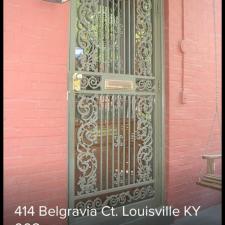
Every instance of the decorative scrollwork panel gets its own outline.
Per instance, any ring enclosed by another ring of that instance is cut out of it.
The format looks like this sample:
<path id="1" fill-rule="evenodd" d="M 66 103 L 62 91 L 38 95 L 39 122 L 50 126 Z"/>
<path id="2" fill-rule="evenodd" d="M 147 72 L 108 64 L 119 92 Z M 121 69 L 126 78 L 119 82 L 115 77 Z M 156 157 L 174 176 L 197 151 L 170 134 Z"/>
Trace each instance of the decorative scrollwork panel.
<path id="1" fill-rule="evenodd" d="M 102 80 L 101 76 L 93 75 L 83 75 L 82 79 L 81 80 L 81 90 L 100 90 L 101 88 L 101 78 Z"/>
<path id="2" fill-rule="evenodd" d="M 153 119 L 154 97 L 150 95 L 144 96 L 134 95 L 94 94 L 96 95 L 79 94 L 76 99 L 77 111 L 76 110 L 75 139 L 76 170 L 75 177 L 76 184 L 75 187 L 75 196 L 80 196 L 84 198 L 95 193 L 102 202 L 105 196 L 108 200 L 108 196 L 102 195 L 102 191 L 106 191 L 110 195 L 117 192 L 122 188 L 130 189 L 131 186 L 136 185 L 141 188 L 148 184 L 154 184 L 153 167 L 154 150 L 153 145 Z M 126 201 L 128 204 L 130 201 Z"/>
<path id="3" fill-rule="evenodd" d="M 77 130 L 77 136 L 76 153 L 77 157 L 76 161 L 78 173 L 79 175 L 77 185 L 79 188 L 76 193 L 79 195 L 97 191 L 96 184 L 97 159 L 95 154 L 95 150 L 93 146 L 97 143 L 97 105 L 96 96 L 87 96 L 81 95 L 77 97 L 77 112 L 79 116 L 79 122 Z"/>
<path id="4" fill-rule="evenodd" d="M 75 69 L 80 71 L 93 72 L 99 72 L 121 74 L 129 74 L 147 76 L 152 76 L 152 0 L 76 0 L 77 11 L 76 36 L 75 61 Z"/>
<path id="5" fill-rule="evenodd" d="M 155 80 L 153 79 L 142 79 L 138 78 L 137 80 L 136 78 L 136 91 L 149 91 L 154 92 L 155 90 Z"/>
<path id="6" fill-rule="evenodd" d="M 152 1 L 150 0 L 137 0 L 137 6 L 136 11 L 137 14 L 136 27 L 136 66 L 137 64 L 135 73 L 139 75 L 148 76 L 152 76 Z"/>
<path id="7" fill-rule="evenodd" d="M 149 96 L 145 97 L 142 96 L 138 97 L 137 106 L 138 111 L 137 114 L 137 139 L 142 142 L 139 144 L 139 148 L 137 156 L 138 162 L 138 182 L 142 182 L 152 180 L 153 178 L 152 169 L 153 147 L 153 133 L 152 120 L 153 100 L 154 96 Z"/>
<path id="8" fill-rule="evenodd" d="M 83 210 L 87 208 L 91 209 L 94 208 L 100 211 L 102 207 L 106 206 L 115 207 L 121 206 L 130 203 L 145 199 L 154 197 L 155 191 L 152 185 L 149 185 L 137 188 L 128 190 L 122 192 L 114 193 L 110 195 L 104 195 L 102 198 L 98 197 L 86 199 L 79 201 L 75 204 L 75 208 L 77 208 Z"/>

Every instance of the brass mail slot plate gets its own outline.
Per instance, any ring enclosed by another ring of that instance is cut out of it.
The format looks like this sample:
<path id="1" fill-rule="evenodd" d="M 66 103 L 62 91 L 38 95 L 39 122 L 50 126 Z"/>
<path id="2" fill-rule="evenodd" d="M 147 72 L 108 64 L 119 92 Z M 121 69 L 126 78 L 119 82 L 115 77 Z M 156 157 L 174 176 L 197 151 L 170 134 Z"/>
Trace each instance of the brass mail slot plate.
<path id="1" fill-rule="evenodd" d="M 126 91 L 130 90 L 134 90 L 134 81 L 130 80 L 118 80 L 106 79 L 105 82 L 105 90 L 122 90 Z"/>

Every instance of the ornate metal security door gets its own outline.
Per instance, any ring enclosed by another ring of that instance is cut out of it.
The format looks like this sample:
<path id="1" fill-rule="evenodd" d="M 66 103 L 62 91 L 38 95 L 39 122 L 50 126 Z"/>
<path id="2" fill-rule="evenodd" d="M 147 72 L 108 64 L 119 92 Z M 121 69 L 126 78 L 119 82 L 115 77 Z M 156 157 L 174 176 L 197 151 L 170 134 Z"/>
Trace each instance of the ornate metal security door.
<path id="1" fill-rule="evenodd" d="M 70 191 L 69 198 L 71 207 L 82 208 L 96 208 L 99 212 L 104 205 L 117 207 L 146 199 L 156 199 L 158 205 L 162 198 L 162 185 L 160 168 L 162 164 L 161 159 L 160 115 L 161 91 L 159 87 L 161 75 L 156 69 L 157 46 L 155 46 L 154 32 L 157 28 L 153 18 L 159 11 L 159 1 L 147 0 L 73 0 L 71 10 L 70 70 L 69 83 L 69 115 L 70 119 L 69 128 L 69 146 L 70 150 L 69 159 L 69 169 Z"/>

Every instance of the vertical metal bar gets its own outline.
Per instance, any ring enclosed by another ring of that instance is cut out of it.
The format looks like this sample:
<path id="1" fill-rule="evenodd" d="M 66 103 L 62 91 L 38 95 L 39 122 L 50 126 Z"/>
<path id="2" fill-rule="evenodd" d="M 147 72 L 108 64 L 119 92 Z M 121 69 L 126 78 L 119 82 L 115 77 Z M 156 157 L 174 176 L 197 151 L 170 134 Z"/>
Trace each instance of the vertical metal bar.
<path id="1" fill-rule="evenodd" d="M 105 72 L 104 65 L 105 67 L 104 52 L 105 51 L 104 44 L 104 6 L 103 1 L 105 0 L 101 0 L 101 4 L 100 2 L 101 8 L 101 68 L 102 66 L 101 72 Z"/>
<path id="2" fill-rule="evenodd" d="M 127 61 L 126 56 L 126 37 L 125 33 L 126 35 L 126 29 L 125 31 L 126 27 L 126 16 L 125 18 L 126 14 L 126 4 L 125 6 L 126 1 L 124 0 L 123 1 L 123 40 L 124 38 L 123 43 L 123 61 L 124 65 L 122 66 L 124 66 L 123 73 L 126 74 L 126 59 Z"/>
<path id="3" fill-rule="evenodd" d="M 132 105 L 133 109 L 133 115 L 134 125 L 133 123 L 134 128 L 133 131 L 134 129 L 133 135 L 134 133 L 134 137 L 133 144 L 134 142 L 133 151 L 133 183 L 135 183 L 135 171 L 136 151 L 135 153 L 136 149 L 135 150 L 136 146 L 136 139 L 135 141 L 136 137 L 136 133 L 135 135 L 136 129 L 136 109 L 135 105 L 136 97 L 134 94 L 133 99 L 133 107 Z"/>
<path id="4" fill-rule="evenodd" d="M 71 119 L 73 122 L 72 128 L 70 127 L 72 135 L 73 133 L 73 138 L 75 137 L 76 133 L 76 122 L 77 124 L 76 117 L 77 109 L 78 97 L 77 95 L 73 95 L 71 98 L 72 102 L 70 103 L 75 104 L 71 106 L 69 107 L 71 107 L 69 111 L 69 115 L 74 117 L 71 118 Z M 73 176 L 69 177 L 72 180 L 73 184 L 73 194 L 75 193 L 76 187 L 76 172 L 77 166 L 75 162 L 73 160 L 72 164 L 73 168 L 72 166 L 74 172 Z M 69 143 L 73 146 L 73 150 L 71 155 L 75 158 L 73 159 L 76 160 L 75 157 L 76 157 L 77 149 L 77 139 L 76 139 L 72 141 L 74 142 Z M 74 154 L 74 149 L 76 149 L 75 152 Z M 73 106 L 75 105 L 75 107 Z"/>
<path id="5" fill-rule="evenodd" d="M 118 121 L 117 127 L 118 125 L 117 130 L 118 130 L 117 135 L 118 141 L 117 139 L 118 145 L 118 156 L 117 154 L 118 159 L 116 160 L 118 160 L 117 165 L 118 163 L 117 167 L 118 165 L 118 186 L 120 186 L 120 95 L 118 95 L 117 98 L 118 101 L 117 104 L 118 115 L 116 116 L 118 116 L 118 120 L 117 123 Z"/>
<path id="6" fill-rule="evenodd" d="M 130 19 L 130 0 L 128 0 L 128 36 L 129 34 L 128 38 L 129 36 L 128 47 L 128 53 L 129 51 L 128 56 L 128 71 L 129 75 L 131 72 L 131 68 L 130 70 L 131 65 L 130 61 L 131 61 L 130 42 L 131 42 L 130 33 L 131 20 Z"/>
<path id="7" fill-rule="evenodd" d="M 103 113 L 103 97 L 101 94 L 100 99 L 100 115 L 101 113 L 100 119 L 101 117 L 100 124 L 100 166 L 101 164 L 100 171 L 100 190 L 102 190 L 102 185 L 103 187 L 102 183 L 103 179 L 102 171 L 103 171 L 102 169 L 103 157 L 102 138 L 102 129 Z"/>
<path id="8" fill-rule="evenodd" d="M 109 115 L 109 97 L 107 94 L 106 98 L 107 102 L 106 107 L 107 111 L 106 114 L 106 126 L 107 132 L 106 130 L 107 134 L 106 141 L 107 142 L 106 151 L 106 189 L 108 189 L 108 170 L 109 164 L 108 166 L 109 162 L 108 164 L 109 159 L 109 155 L 108 150 L 109 152 L 108 148 L 109 144 L 108 137 L 109 135 L 108 131 L 109 127 L 108 129 Z"/>
<path id="9" fill-rule="evenodd" d="M 106 13 L 105 10 L 105 0 L 101 0 L 102 2 L 102 6 L 101 4 L 102 10 L 101 15 L 102 29 L 101 27 L 102 37 L 102 71 L 105 72 L 106 72 L 107 67 L 106 56 L 106 47 L 107 49 L 106 42 L 106 28 L 105 13 Z"/>
<path id="10" fill-rule="evenodd" d="M 97 41 L 97 47 L 96 45 L 97 49 L 97 71 L 100 72 L 100 58 L 99 60 L 100 56 L 100 47 L 99 49 L 100 44 L 99 46 L 100 37 L 99 30 L 100 32 L 99 27 L 99 13 L 97 13 L 97 38 L 96 43 Z M 100 6 L 98 3 L 98 12 L 100 12 Z"/>
<path id="11" fill-rule="evenodd" d="M 115 52 L 113 51 L 115 51 L 115 47 L 114 34 L 114 26 L 115 16 L 114 1 L 116 0 L 112 0 L 112 73 L 116 72 L 115 71 L 114 67 L 115 59 L 114 60 L 115 55 L 114 57 Z"/>
<path id="12" fill-rule="evenodd" d="M 97 125 L 96 123 L 97 128 L 98 128 L 98 125 L 100 118 L 99 114 L 100 112 L 99 106 L 100 100 L 100 95 L 97 95 L 96 99 L 97 103 L 98 106 L 96 110 L 97 118 Z M 97 138 L 96 143 L 99 143 L 98 138 L 98 129 L 97 129 L 97 133 L 96 131 L 97 135 L 96 140 Z M 99 180 L 98 176 L 97 179 L 96 186 L 99 185 L 98 180 Z M 96 157 L 98 158 L 98 154 Z M 101 161 L 100 164 L 101 166 Z"/>
<path id="13" fill-rule="evenodd" d="M 118 0 L 118 73 L 120 74 L 121 73 L 120 70 L 121 63 L 121 59 L 120 54 L 121 56 L 120 43 L 120 36 L 121 32 L 120 27 L 120 0 Z"/>
<path id="14" fill-rule="evenodd" d="M 110 72 L 110 48 L 111 50 L 110 45 L 110 11 L 109 0 L 107 0 L 107 8 L 106 6 L 107 12 L 107 54 L 108 52 L 107 57 L 107 72 Z"/>
<path id="15" fill-rule="evenodd" d="M 125 151 L 126 147 L 126 129 L 125 131 L 126 127 L 125 121 L 126 117 L 126 95 L 124 95 L 123 98 L 123 185 L 125 185 L 125 176 L 126 172 L 125 165 L 126 161 L 125 159 L 126 155 Z"/>
<path id="16" fill-rule="evenodd" d="M 114 111 L 115 113 L 114 109 L 115 111 L 114 100 L 114 95 L 112 95 L 112 187 L 114 187 L 114 115 L 115 117 L 114 113 L 115 115 Z"/>
<path id="17" fill-rule="evenodd" d="M 68 179 L 69 191 L 68 195 L 69 205 L 70 208 L 73 204 L 74 206 L 74 201 L 72 199 L 76 191 L 76 168 L 77 166 L 75 162 L 76 158 L 76 152 L 74 150 L 76 147 L 76 139 L 74 138 L 76 134 L 75 135 L 76 129 L 75 131 L 76 121 L 76 109 L 77 105 L 75 101 L 76 101 L 76 97 L 71 91 L 69 91 L 68 98 L 68 120 L 69 118 L 68 125 L 68 148 L 69 152 L 68 163 Z M 77 45 L 77 35 L 76 37 L 77 27 L 73 25 L 77 23 L 75 15 L 77 12 L 77 7 L 75 2 L 71 2 L 70 19 L 70 43 L 69 66 L 68 70 L 69 68 L 70 73 L 68 73 L 68 86 L 69 90 L 71 90 L 72 90 L 72 85 L 71 78 L 77 65 L 74 66 L 74 49 L 76 49 Z M 69 221 L 71 220 L 71 217 L 68 217 Z"/>
<path id="18" fill-rule="evenodd" d="M 107 53 L 108 49 L 107 40 L 107 3 L 106 1 L 108 0 L 104 0 L 104 52 L 105 56 L 104 54 L 105 58 L 105 72 L 107 72 L 108 64 L 107 58 L 108 54 Z"/>
<path id="19" fill-rule="evenodd" d="M 135 55 L 136 41 L 136 16 L 135 11 L 136 9 L 135 4 L 136 0 L 133 0 L 133 16 L 132 14 L 133 18 L 133 33 L 134 31 L 133 38 L 133 74 L 136 74 L 135 69 L 135 64 L 136 62 L 135 57 L 136 59 Z"/>
<path id="20" fill-rule="evenodd" d="M 130 124 L 131 126 L 130 122 L 131 108 L 131 97 L 129 94 L 128 99 L 128 138 L 129 136 L 128 143 L 129 141 L 128 146 L 128 186 L 130 183 L 130 171 L 131 173 L 130 168 L 130 163 L 131 165 L 130 159 L 131 161 L 130 154 L 130 143 L 131 139 Z"/>

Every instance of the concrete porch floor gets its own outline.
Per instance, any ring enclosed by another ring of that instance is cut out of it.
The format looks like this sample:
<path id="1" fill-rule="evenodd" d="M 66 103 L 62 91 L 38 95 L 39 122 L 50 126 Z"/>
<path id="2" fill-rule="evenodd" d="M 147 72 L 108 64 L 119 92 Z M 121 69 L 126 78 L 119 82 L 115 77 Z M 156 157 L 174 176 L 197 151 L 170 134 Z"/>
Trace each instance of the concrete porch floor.
<path id="1" fill-rule="evenodd" d="M 172 225 L 220 225 L 222 224 L 221 217 L 222 217 L 221 210 L 221 204 L 217 205 L 216 205 L 203 210 L 198 213 L 200 214 L 196 217 L 184 217 L 176 220 Z"/>

